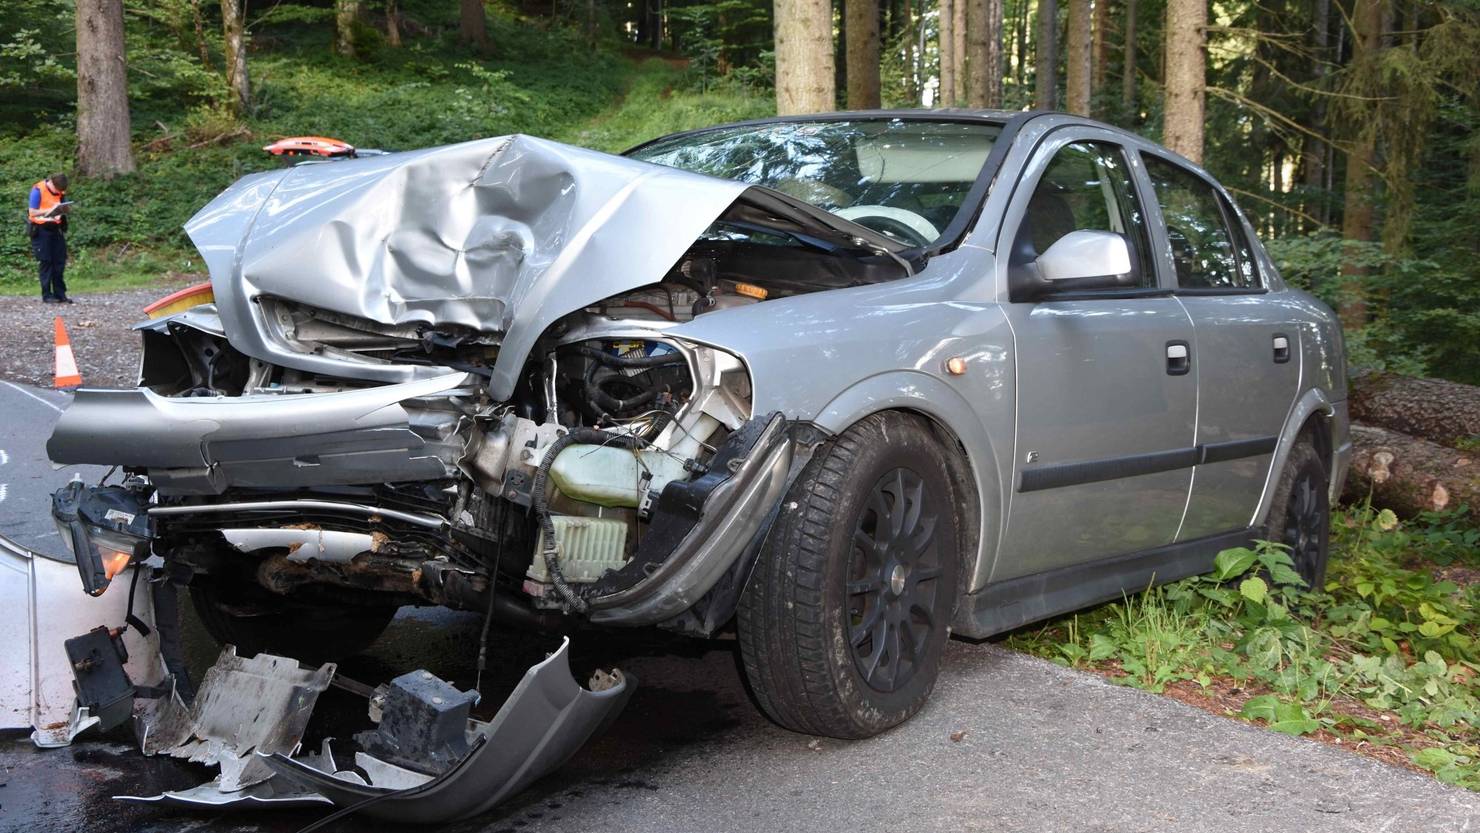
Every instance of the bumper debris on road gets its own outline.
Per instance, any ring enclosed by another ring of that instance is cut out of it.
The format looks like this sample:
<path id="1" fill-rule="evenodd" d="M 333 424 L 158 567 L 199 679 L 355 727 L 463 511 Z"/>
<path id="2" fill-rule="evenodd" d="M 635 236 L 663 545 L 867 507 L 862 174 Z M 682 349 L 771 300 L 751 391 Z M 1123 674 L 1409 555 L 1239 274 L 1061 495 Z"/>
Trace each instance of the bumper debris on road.
<path id="1" fill-rule="evenodd" d="M 200 786 L 148 796 L 114 796 L 123 801 L 188 808 L 346 806 L 363 804 L 365 815 L 400 822 L 431 824 L 483 813 L 563 764 L 623 709 L 636 684 L 620 670 L 597 671 L 586 688 L 573 678 L 568 659 L 569 639 L 528 671 L 490 722 L 475 720 L 470 713 L 479 698 L 424 670 L 414 670 L 368 692 L 367 711 L 376 728 L 355 735 L 352 764 L 341 766 L 328 739 L 315 753 L 300 750 L 320 694 L 336 682 L 337 665 L 304 666 L 294 659 L 263 653 L 243 658 L 228 644 L 195 691 L 183 674 L 164 671 L 184 667 L 162 647 L 173 623 L 158 622 L 154 594 L 137 590 L 157 578 L 144 563 L 131 568 L 147 577 L 102 601 L 80 607 L 61 624 L 80 633 L 70 638 L 34 629 L 34 623 L 86 596 L 49 576 L 69 567 L 0 538 L 6 566 L 27 574 L 24 614 L 30 633 L 20 634 L 33 682 L 26 692 L 6 690 L 8 725 L 33 724 L 38 747 L 65 746 L 83 730 L 132 724 L 143 756 L 164 755 L 217 768 L 217 776 Z M 61 709 L 57 694 L 70 681 L 77 695 L 69 708 Z M 363 690 L 361 684 L 340 680 L 340 688 Z"/>

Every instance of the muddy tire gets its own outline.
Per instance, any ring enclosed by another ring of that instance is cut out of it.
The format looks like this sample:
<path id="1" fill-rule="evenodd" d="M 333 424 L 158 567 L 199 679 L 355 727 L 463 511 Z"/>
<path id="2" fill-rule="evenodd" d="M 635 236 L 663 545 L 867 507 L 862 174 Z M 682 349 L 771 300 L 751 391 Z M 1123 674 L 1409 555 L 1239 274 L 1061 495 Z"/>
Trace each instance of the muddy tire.
<path id="1" fill-rule="evenodd" d="M 1308 437 L 1301 437 L 1291 449 L 1274 492 L 1265 533 L 1267 540 L 1287 545 L 1295 569 L 1311 589 L 1319 590 L 1323 588 L 1329 553 L 1330 510 L 1329 497 L 1329 473 L 1315 446 Z"/>
<path id="2" fill-rule="evenodd" d="M 778 724 L 798 732 L 842 738 L 866 738 L 906 721 L 923 707 L 936 683 L 955 605 L 961 558 L 961 498 L 943 448 L 920 418 L 888 412 L 864 419 L 818 450 L 790 490 L 739 605 L 737 624 L 744 672 L 761 709 Z"/>
<path id="3" fill-rule="evenodd" d="M 376 641 L 395 615 L 397 607 L 328 607 L 285 599 L 251 586 L 231 586 L 200 575 L 190 586 L 189 591 L 193 606 L 203 627 L 218 643 L 235 645 L 240 656 L 252 656 L 262 652 L 291 657 L 309 663 L 339 661 L 360 653 Z"/>

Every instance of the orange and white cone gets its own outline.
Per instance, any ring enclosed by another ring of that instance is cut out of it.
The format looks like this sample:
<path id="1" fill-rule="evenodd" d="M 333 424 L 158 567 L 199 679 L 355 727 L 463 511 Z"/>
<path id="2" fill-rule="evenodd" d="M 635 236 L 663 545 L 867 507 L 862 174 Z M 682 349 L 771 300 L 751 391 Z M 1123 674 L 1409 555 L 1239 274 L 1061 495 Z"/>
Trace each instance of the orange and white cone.
<path id="1" fill-rule="evenodd" d="M 55 353 L 55 370 L 54 387 L 59 389 L 80 386 L 82 381 L 70 341 L 61 316 L 56 316 L 54 323 Z"/>

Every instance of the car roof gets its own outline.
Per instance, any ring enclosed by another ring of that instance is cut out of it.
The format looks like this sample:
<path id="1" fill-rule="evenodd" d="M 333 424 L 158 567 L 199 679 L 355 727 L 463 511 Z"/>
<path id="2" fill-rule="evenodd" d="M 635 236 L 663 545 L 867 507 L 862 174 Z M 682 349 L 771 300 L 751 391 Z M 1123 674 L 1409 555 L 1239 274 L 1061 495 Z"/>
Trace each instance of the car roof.
<path id="1" fill-rule="evenodd" d="M 1010 140 L 1026 122 L 1039 118 L 1053 117 L 1059 126 L 1073 124 L 1094 127 L 1112 132 L 1144 145 L 1175 156 L 1186 164 L 1196 166 L 1163 146 L 1126 129 L 1078 114 L 1048 110 L 1013 110 L 958 108 L 889 108 L 883 109 L 853 110 L 769 117 L 718 124 L 667 134 L 645 141 L 622 152 L 626 155 L 661 141 L 719 130 L 774 124 L 859 120 L 877 120 L 896 119 L 912 121 L 975 122 L 1002 124 L 1006 129 Z"/>

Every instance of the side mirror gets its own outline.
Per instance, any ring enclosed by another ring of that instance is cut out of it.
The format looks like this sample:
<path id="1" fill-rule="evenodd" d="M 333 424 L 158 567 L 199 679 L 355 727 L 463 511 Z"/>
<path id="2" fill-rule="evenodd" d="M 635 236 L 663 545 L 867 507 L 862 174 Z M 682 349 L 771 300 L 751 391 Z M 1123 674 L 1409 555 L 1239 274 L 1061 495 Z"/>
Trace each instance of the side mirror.
<path id="1" fill-rule="evenodd" d="M 1035 252 L 1029 236 L 1020 232 L 1013 248 L 1008 274 L 1009 299 L 1014 303 L 1034 302 L 1057 294 L 1089 290 L 1133 288 L 1140 284 L 1141 266 L 1124 236 L 1118 233 L 1098 230 L 1077 230 L 1064 235 L 1055 241 L 1040 255 Z"/>
<path id="2" fill-rule="evenodd" d="M 1132 276 L 1133 268 L 1130 250 L 1123 236 L 1115 232 L 1092 230 L 1076 230 L 1056 240 L 1036 261 L 1038 275 L 1049 284 L 1048 290 L 1071 289 L 1091 289 L 1124 286 Z"/>

